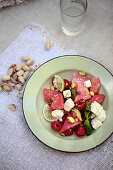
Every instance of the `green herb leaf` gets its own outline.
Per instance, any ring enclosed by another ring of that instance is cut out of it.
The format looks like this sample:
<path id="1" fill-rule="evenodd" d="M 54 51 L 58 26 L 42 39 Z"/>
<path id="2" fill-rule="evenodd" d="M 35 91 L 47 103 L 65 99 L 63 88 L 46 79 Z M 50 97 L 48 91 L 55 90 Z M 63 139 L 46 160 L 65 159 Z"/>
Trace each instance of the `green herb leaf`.
<path id="1" fill-rule="evenodd" d="M 90 119 L 92 114 L 92 112 L 90 112 L 88 116 L 88 119 Z"/>
<path id="2" fill-rule="evenodd" d="M 90 111 L 85 111 L 84 114 L 86 118 L 86 119 L 90 119 L 89 118 Z"/>
<path id="3" fill-rule="evenodd" d="M 92 128 L 88 119 L 84 121 L 86 122 L 83 123 L 83 125 L 86 131 L 86 135 L 88 136 L 92 134 Z"/>
<path id="4" fill-rule="evenodd" d="M 74 89 L 73 88 L 69 89 L 71 90 L 71 95 L 72 101 L 75 97 L 76 93 Z"/>
<path id="5" fill-rule="evenodd" d="M 91 115 L 91 108 L 90 103 L 86 101 L 86 105 L 84 114 L 85 114 L 86 119 L 90 119 Z"/>
<path id="6" fill-rule="evenodd" d="M 89 102 L 87 101 L 86 100 L 86 105 L 85 110 L 92 112 L 91 111 L 91 107 Z"/>

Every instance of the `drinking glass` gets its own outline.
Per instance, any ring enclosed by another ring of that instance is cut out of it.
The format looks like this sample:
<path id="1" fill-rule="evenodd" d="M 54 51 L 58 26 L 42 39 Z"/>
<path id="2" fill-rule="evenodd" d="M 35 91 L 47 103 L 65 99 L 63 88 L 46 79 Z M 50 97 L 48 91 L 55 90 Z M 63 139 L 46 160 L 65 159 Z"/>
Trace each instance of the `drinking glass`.
<path id="1" fill-rule="evenodd" d="M 62 25 L 61 27 L 64 33 L 68 35 L 76 35 L 80 33 L 81 33 L 84 28 L 85 24 L 85 20 L 87 8 L 87 0 L 60 0 L 60 5 L 61 15 L 61 19 Z"/>

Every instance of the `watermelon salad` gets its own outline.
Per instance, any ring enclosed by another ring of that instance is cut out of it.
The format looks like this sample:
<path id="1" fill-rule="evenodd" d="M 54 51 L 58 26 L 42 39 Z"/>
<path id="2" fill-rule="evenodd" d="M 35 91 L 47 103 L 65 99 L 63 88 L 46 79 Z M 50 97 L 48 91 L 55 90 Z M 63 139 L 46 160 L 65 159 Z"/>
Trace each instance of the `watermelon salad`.
<path id="1" fill-rule="evenodd" d="M 51 123 L 51 128 L 56 131 L 58 131 L 59 134 L 63 136 L 68 136 L 74 134 L 76 134 L 78 137 L 87 135 L 88 136 L 92 134 L 92 131 L 97 129 L 102 125 L 106 118 L 106 112 L 103 108 L 102 104 L 105 98 L 105 94 L 99 94 L 99 92 L 101 85 L 100 79 L 97 77 L 93 77 L 92 79 L 88 78 L 85 72 L 79 71 L 81 72 L 75 72 L 72 76 L 72 80 L 69 80 L 65 79 L 58 75 L 54 75 L 52 78 L 52 85 L 50 89 L 44 88 L 44 97 L 46 104 L 43 109 L 43 115 L 45 119 Z"/>

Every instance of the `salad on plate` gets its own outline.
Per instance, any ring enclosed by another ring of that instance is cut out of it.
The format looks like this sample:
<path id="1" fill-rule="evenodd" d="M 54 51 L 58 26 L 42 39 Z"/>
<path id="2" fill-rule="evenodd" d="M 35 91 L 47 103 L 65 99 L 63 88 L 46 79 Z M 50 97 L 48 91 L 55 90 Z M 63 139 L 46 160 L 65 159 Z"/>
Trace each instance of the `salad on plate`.
<path id="1" fill-rule="evenodd" d="M 57 75 L 53 75 L 52 80 L 52 85 L 50 89 L 44 88 L 44 97 L 46 104 L 43 109 L 43 115 L 45 119 L 46 120 L 51 123 L 51 128 L 56 131 L 61 135 L 63 136 L 67 136 L 71 135 L 75 133 L 78 137 L 87 135 L 88 136 L 92 134 L 92 131 L 97 129 L 102 125 L 106 118 L 106 112 L 103 107 L 102 104 L 105 98 L 105 95 L 99 93 L 101 85 L 100 79 L 98 77 L 88 78 L 88 77 L 85 72 L 79 71 L 81 72 L 76 72 L 72 75 L 72 79 L 71 81 L 63 78 L 61 76 Z"/>

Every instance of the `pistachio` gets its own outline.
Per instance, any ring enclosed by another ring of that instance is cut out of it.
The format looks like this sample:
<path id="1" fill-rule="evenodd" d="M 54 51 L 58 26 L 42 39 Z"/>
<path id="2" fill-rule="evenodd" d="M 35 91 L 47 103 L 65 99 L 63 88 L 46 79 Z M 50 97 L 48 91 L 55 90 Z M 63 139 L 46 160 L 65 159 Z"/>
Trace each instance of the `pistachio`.
<path id="1" fill-rule="evenodd" d="M 12 64 L 9 68 L 12 68 L 16 66 L 16 64 Z"/>
<path id="2" fill-rule="evenodd" d="M 18 79 L 18 81 L 22 84 L 24 84 L 25 80 L 24 80 L 23 76 L 19 76 Z"/>
<path id="3" fill-rule="evenodd" d="M 24 71 L 30 71 L 30 67 L 28 65 L 24 65 L 23 68 Z"/>
<path id="4" fill-rule="evenodd" d="M 17 74 L 15 72 L 12 76 L 13 79 L 16 80 L 18 79 Z"/>
<path id="5" fill-rule="evenodd" d="M 23 93 L 21 92 L 19 92 L 18 95 L 20 98 L 23 98 Z"/>
<path id="6" fill-rule="evenodd" d="M 2 92 L 2 90 L 3 90 L 1 86 L 0 87 L 0 92 Z"/>
<path id="7" fill-rule="evenodd" d="M 31 71 L 35 71 L 37 69 L 37 65 L 33 65 L 29 66 L 29 67 Z"/>
<path id="8" fill-rule="evenodd" d="M 34 60 L 30 59 L 25 63 L 29 66 L 32 65 L 34 64 Z"/>
<path id="9" fill-rule="evenodd" d="M 21 76 L 25 73 L 23 72 L 25 71 L 21 70 L 17 72 L 17 76 Z"/>
<path id="10" fill-rule="evenodd" d="M 51 44 L 48 40 L 46 43 L 45 49 L 46 47 L 46 50 L 50 50 L 51 46 Z"/>
<path id="11" fill-rule="evenodd" d="M 22 70 L 22 66 L 20 65 L 16 65 L 16 71 L 18 71 Z"/>
<path id="12" fill-rule="evenodd" d="M 13 78 L 11 76 L 11 79 L 12 83 L 17 84 L 19 82 L 17 81 Z"/>
<path id="13" fill-rule="evenodd" d="M 54 86 L 51 86 L 50 90 L 51 89 L 53 92 L 55 90 Z"/>
<path id="14" fill-rule="evenodd" d="M 8 75 L 4 75 L 6 76 L 2 76 L 1 80 L 4 81 L 9 81 L 10 80 L 10 76 Z"/>
<path id="15" fill-rule="evenodd" d="M 27 79 L 29 76 L 29 71 L 26 71 L 23 76 L 24 80 L 28 80 Z"/>
<path id="16" fill-rule="evenodd" d="M 22 58 L 22 62 L 23 61 L 25 62 L 29 60 L 29 56 L 23 56 Z"/>
<path id="17" fill-rule="evenodd" d="M 21 84 L 17 84 L 16 86 L 15 84 L 15 89 L 20 90 L 22 89 L 22 85 Z"/>
<path id="18" fill-rule="evenodd" d="M 94 92 L 92 91 L 90 91 L 90 95 L 93 96 L 94 96 Z"/>
<path id="19" fill-rule="evenodd" d="M 16 110 L 16 108 L 15 104 L 9 104 L 9 108 L 14 111 Z"/>
<path id="20" fill-rule="evenodd" d="M 8 70 L 8 74 L 10 77 L 13 73 L 13 68 L 9 68 Z"/>
<path id="21" fill-rule="evenodd" d="M 76 85 L 74 81 L 73 83 L 72 81 L 71 88 L 75 88 Z"/>
<path id="22" fill-rule="evenodd" d="M 12 90 L 12 86 L 10 84 L 4 83 L 3 87 L 5 91 L 11 91 Z"/>
<path id="23" fill-rule="evenodd" d="M 87 73 L 81 71 L 77 73 L 80 75 L 85 76 L 86 74 Z"/>

